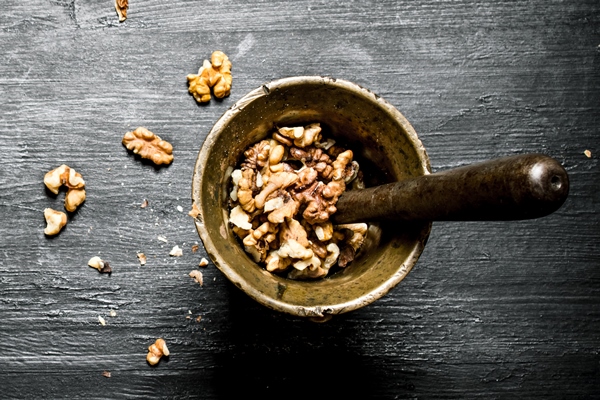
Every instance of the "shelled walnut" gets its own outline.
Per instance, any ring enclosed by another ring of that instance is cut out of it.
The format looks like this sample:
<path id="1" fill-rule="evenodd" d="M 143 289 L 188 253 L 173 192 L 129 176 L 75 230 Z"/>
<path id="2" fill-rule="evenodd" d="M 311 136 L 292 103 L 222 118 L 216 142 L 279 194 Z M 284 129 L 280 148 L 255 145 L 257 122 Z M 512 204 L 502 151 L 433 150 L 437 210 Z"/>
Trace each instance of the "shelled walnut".
<path id="1" fill-rule="evenodd" d="M 148 347 L 147 362 L 151 365 L 156 365 L 159 361 L 162 356 L 169 356 L 170 354 L 169 350 L 164 339 L 158 338 L 153 344 Z"/>
<path id="2" fill-rule="evenodd" d="M 150 160 L 157 165 L 166 164 L 170 164 L 173 160 L 173 149 L 172 145 L 147 129 L 143 127 L 137 127 L 139 128 L 125 134 L 122 140 L 122 144 L 129 150 L 133 151 L 134 154 L 138 154 L 142 157 Z"/>
<path id="3" fill-rule="evenodd" d="M 49 208 L 44 209 L 44 215 L 47 225 L 44 230 L 44 234 L 51 236 L 58 234 L 61 230 L 67 223 L 67 217 L 65 213 Z"/>
<path id="4" fill-rule="evenodd" d="M 257 263 L 261 263 L 269 272 L 286 273 L 290 279 L 312 279 L 326 277 L 334 266 L 344 268 L 353 260 L 364 240 L 367 230 L 367 224 L 335 226 L 329 222 L 330 216 L 335 212 L 337 200 L 351 182 L 357 180 L 359 167 L 351 151 L 334 146 L 334 140 L 323 138 L 320 123 L 314 123 L 306 126 L 283 127 L 274 132 L 271 138 L 262 140 L 249 147 L 244 153 L 244 160 L 231 175 L 232 182 L 230 220 L 233 231 L 240 239 L 245 249 Z"/>
<path id="5" fill-rule="evenodd" d="M 202 103 L 210 101 L 211 97 L 211 87 L 216 98 L 222 98 L 229 96 L 232 82 L 231 67 L 232 65 L 228 57 L 221 51 L 214 51 L 211 56 L 211 60 L 204 60 L 202 67 L 199 69 L 198 74 L 190 74 L 186 76 L 189 86 L 189 91 L 193 96 L 197 102 Z"/>
<path id="6" fill-rule="evenodd" d="M 64 206 L 67 211 L 73 212 L 86 200 L 85 182 L 80 174 L 68 166 L 63 164 L 45 174 L 44 179 L 44 183 L 49 190 L 54 194 L 58 194 L 61 186 L 67 186 L 67 192 L 65 196 Z"/>
<path id="7" fill-rule="evenodd" d="M 129 0 L 115 0 L 115 9 L 119 17 L 119 22 L 123 22 L 127 19 L 128 1 Z"/>

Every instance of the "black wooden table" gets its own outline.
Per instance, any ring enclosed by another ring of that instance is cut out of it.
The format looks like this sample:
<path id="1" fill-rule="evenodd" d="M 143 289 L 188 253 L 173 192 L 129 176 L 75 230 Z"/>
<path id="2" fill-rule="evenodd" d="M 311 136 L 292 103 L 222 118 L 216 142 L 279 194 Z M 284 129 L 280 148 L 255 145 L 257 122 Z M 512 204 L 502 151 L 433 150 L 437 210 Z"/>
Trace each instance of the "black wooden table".
<path id="1" fill-rule="evenodd" d="M 600 153 L 600 3 L 596 0 L 552 1 L 241 1 L 131 0 L 127 21 L 119 23 L 111 0 L 3 0 L 0 25 L 0 398 L 247 398 L 250 394 L 268 398 L 600 398 L 600 185 L 598 160 Z M 272 79 L 297 75 L 326 75 L 353 81 L 374 91 L 395 106 L 411 121 L 428 151 L 435 171 L 507 155 L 540 152 L 558 159 L 569 172 L 572 192 L 562 208 L 546 218 L 520 222 L 436 223 L 418 265 L 391 293 L 369 306 L 319 324 L 271 312 L 237 290 L 211 263 L 205 268 L 202 288 L 187 275 L 206 255 L 191 219 L 191 175 L 201 143 L 216 120 L 245 93 Z M 44 189 L 43 174 L 64 163 L 79 171 L 86 181 L 87 199 L 56 238 L 45 237 L 43 211 L 46 207 L 61 208 L 64 192 L 56 196 Z M 232 59 L 233 86 L 230 97 L 200 107 L 187 92 L 186 75 L 194 72 L 218 48 Z M 120 144 L 124 133 L 142 125 L 174 144 L 174 160 L 169 167 L 157 168 L 134 157 Z M 147 348 L 158 336 L 167 340 L 172 355 L 153 368 L 145 362 Z M 86 265 L 96 255 L 111 262 L 113 274 L 101 274 Z M 168 256 L 175 244 L 183 249 L 183 257 Z M 135 254 L 145 252 L 148 262 L 142 267 Z"/>

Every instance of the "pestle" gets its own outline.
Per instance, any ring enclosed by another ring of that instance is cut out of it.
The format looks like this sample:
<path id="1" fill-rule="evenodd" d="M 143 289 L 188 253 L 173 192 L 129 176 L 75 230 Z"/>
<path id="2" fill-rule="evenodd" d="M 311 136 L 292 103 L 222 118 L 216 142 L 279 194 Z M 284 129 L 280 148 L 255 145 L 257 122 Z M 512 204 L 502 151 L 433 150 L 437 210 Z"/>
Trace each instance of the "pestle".
<path id="1" fill-rule="evenodd" d="M 466 166 L 369 188 L 344 192 L 337 201 L 337 212 L 332 215 L 332 220 L 335 224 L 375 221 L 491 221 L 529 219 L 545 216 L 555 211 L 564 203 L 569 191 L 569 180 L 566 171 L 556 160 L 542 154 L 528 154 L 500 158 Z"/>

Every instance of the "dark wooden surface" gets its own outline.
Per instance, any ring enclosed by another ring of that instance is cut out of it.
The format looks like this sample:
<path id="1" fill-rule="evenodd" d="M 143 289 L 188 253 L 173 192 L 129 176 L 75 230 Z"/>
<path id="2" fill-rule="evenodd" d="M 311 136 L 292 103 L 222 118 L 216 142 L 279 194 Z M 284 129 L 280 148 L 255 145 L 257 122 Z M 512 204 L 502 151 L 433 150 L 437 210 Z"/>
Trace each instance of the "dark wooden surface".
<path id="1" fill-rule="evenodd" d="M 378 398 L 600 398 L 600 168 L 600 4 L 597 0 L 549 1 L 185 1 L 131 0 L 128 21 L 119 23 L 111 0 L 3 0 L 0 30 L 0 398 L 249 398 Z M 436 223 L 418 266 L 390 294 L 366 308 L 317 324 L 273 313 L 252 301 L 229 283 L 211 263 L 206 269 L 203 288 L 186 276 L 205 254 L 190 217 L 192 168 L 203 139 L 220 115 L 245 93 L 274 78 L 308 74 L 335 76 L 366 86 L 393 104 L 411 121 L 427 149 L 435 171 L 501 156 L 540 151 L 558 159 L 571 175 L 571 194 L 562 208 L 547 218 L 524 222 Z M 64 195 L 50 196 L 41 182 L 45 173 L 63 162 L 78 170 L 87 182 L 88 198 L 57 238 L 43 236 L 45 207 L 61 208 Z M 234 63 L 231 97 L 199 107 L 187 92 L 186 74 L 194 73 L 216 48 L 225 51 Z M 175 159 L 171 167 L 156 169 L 127 153 L 120 141 L 124 133 L 140 125 L 173 143 Z M 173 355 L 154 368 L 145 364 L 146 348 L 158 337 L 165 337 Z M 98 274 L 85 264 L 94 254 L 112 262 L 112 276 Z M 183 258 L 168 257 L 174 244 L 183 248 Z M 140 266 L 135 256 L 139 250 L 148 256 L 147 266 Z M 145 198 L 150 207 L 139 208 Z"/>

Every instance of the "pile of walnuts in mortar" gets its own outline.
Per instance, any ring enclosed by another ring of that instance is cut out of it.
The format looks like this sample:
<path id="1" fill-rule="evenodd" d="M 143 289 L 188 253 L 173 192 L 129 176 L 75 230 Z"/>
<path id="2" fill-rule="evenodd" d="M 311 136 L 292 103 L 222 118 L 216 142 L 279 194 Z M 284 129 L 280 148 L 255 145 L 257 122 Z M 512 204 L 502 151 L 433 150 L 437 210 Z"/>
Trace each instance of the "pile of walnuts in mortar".
<path id="1" fill-rule="evenodd" d="M 363 223 L 335 225 L 329 219 L 336 210 L 336 202 L 348 185 L 358 189 L 364 187 L 358 163 L 353 160 L 353 152 L 337 146 L 334 140 L 322 138 L 322 128 L 318 122 L 305 126 L 278 128 L 271 137 L 253 145 L 244 152 L 244 161 L 231 174 L 232 182 L 230 220 L 234 232 L 242 241 L 245 251 L 251 255 L 256 262 L 265 266 L 268 271 L 284 275 L 291 279 L 313 279 L 326 277 L 333 268 L 345 268 L 355 257 L 363 243 L 367 232 L 367 225 Z"/>

